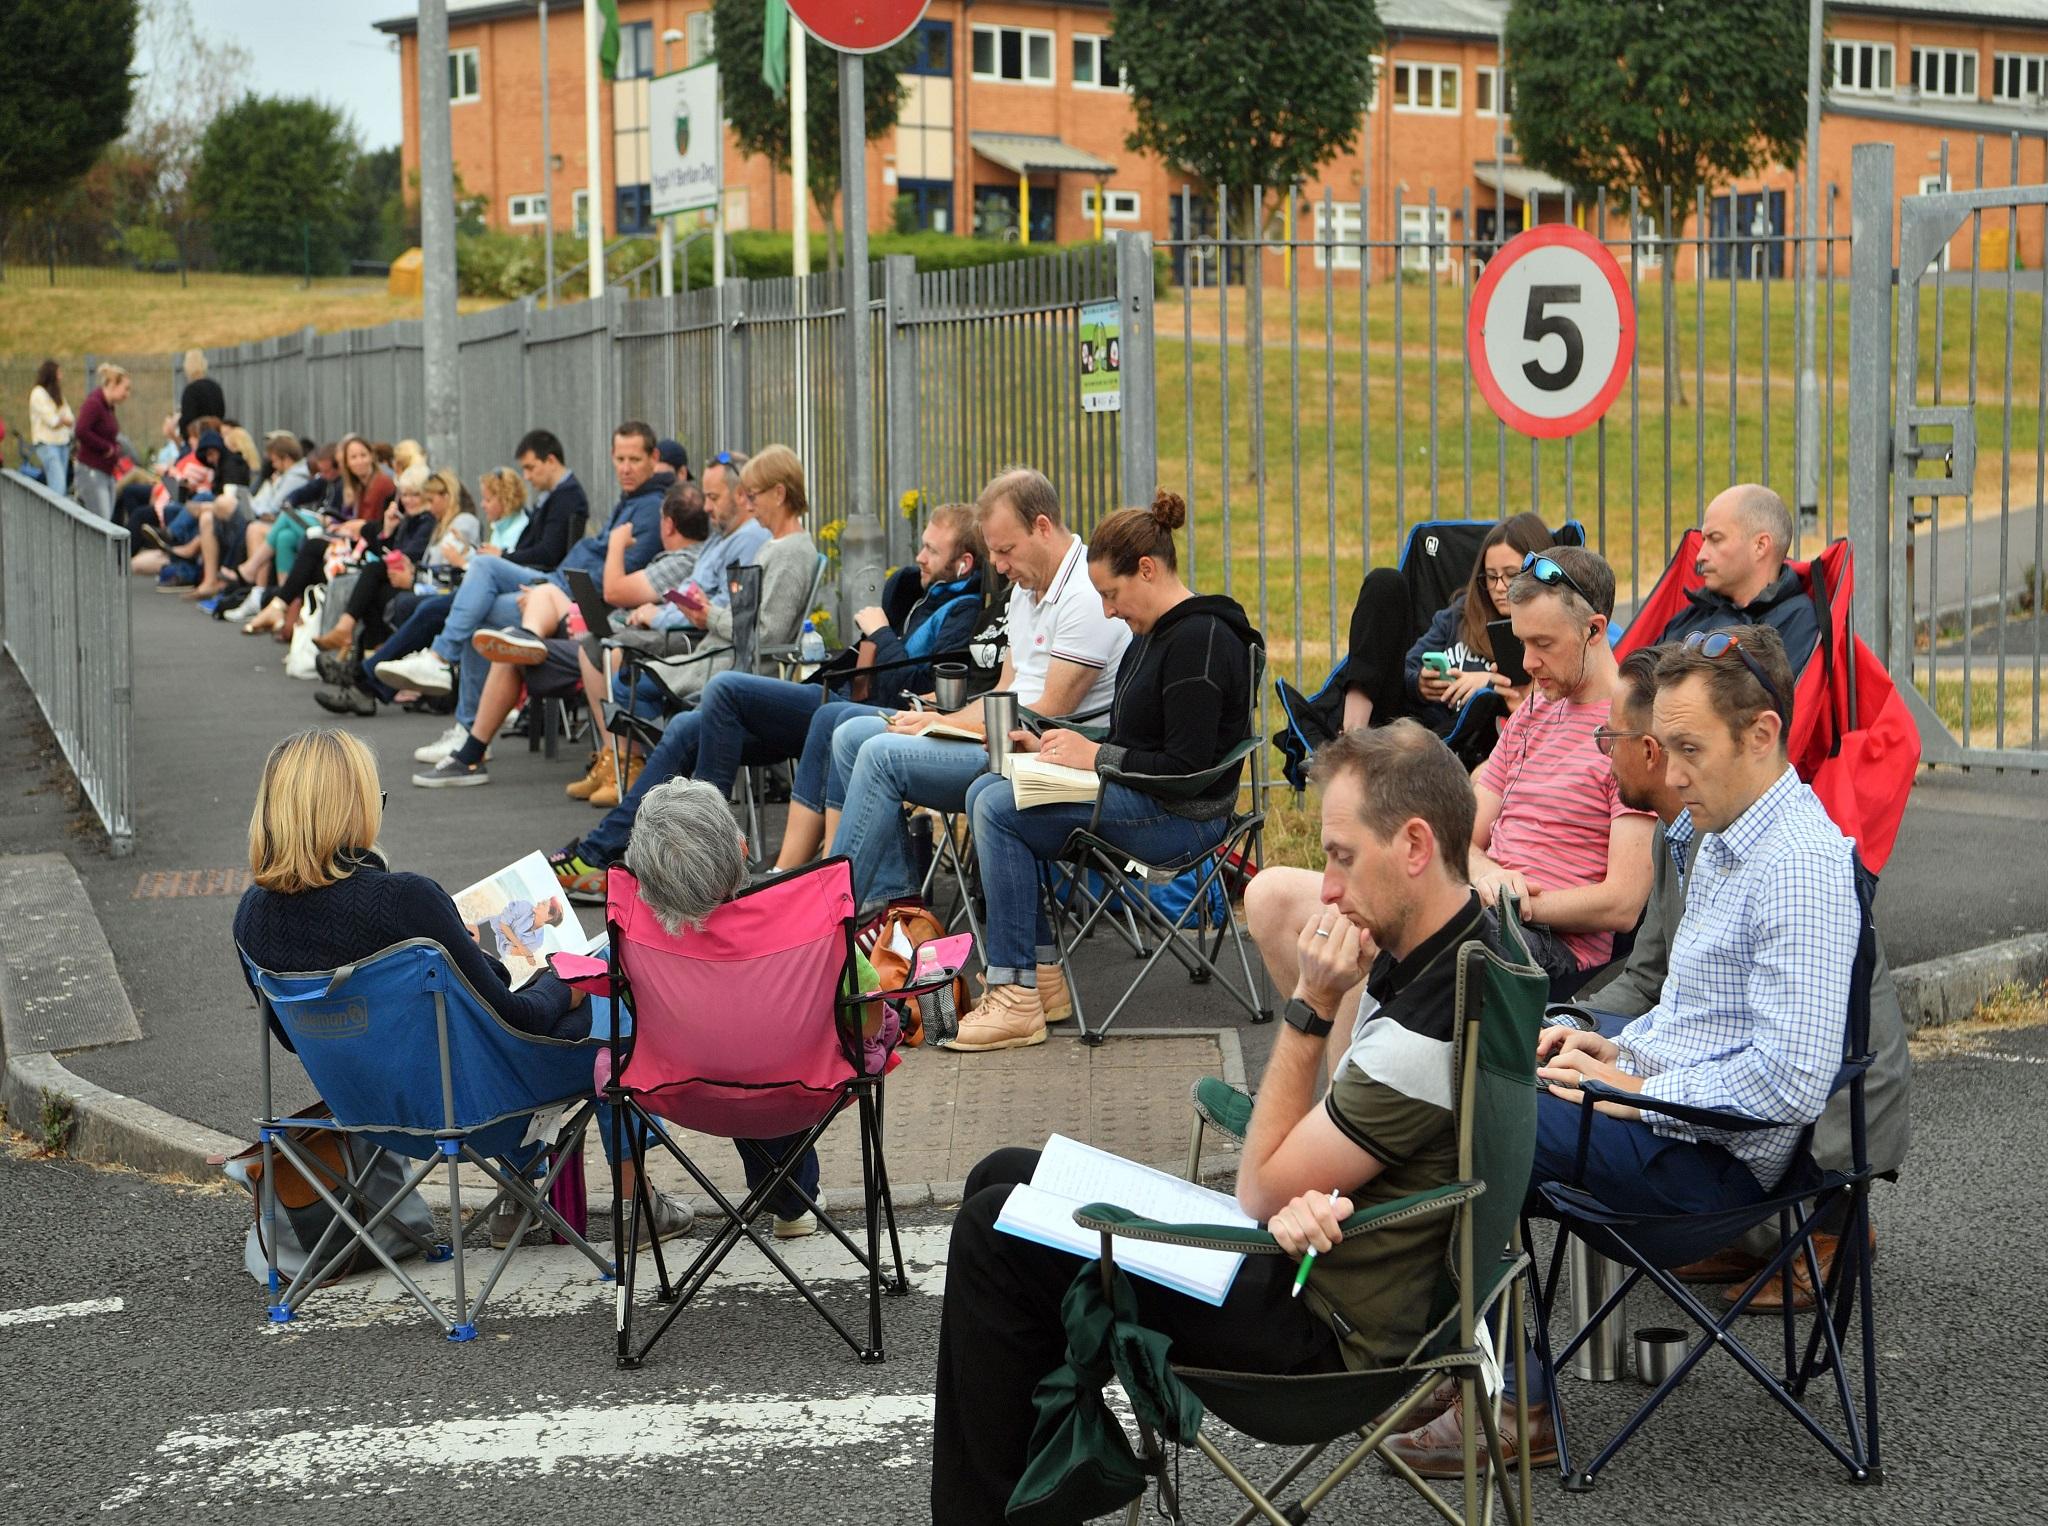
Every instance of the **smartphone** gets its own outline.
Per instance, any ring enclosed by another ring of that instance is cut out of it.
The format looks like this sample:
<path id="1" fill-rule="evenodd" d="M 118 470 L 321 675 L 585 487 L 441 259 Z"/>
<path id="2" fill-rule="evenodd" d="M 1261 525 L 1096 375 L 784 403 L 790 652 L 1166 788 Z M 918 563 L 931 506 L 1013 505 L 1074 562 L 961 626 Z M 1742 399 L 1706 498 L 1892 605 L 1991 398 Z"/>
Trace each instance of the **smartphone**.
<path id="1" fill-rule="evenodd" d="M 1432 674 L 1439 677 L 1448 677 L 1450 672 L 1450 659 L 1446 652 L 1428 652 L 1422 656 L 1422 669 L 1425 674 Z"/>
<path id="2" fill-rule="evenodd" d="M 1490 621 L 1487 628 L 1497 670 L 1507 677 L 1512 685 L 1519 687 L 1530 683 L 1529 675 L 1524 665 L 1523 643 L 1514 634 L 1510 620 Z"/>

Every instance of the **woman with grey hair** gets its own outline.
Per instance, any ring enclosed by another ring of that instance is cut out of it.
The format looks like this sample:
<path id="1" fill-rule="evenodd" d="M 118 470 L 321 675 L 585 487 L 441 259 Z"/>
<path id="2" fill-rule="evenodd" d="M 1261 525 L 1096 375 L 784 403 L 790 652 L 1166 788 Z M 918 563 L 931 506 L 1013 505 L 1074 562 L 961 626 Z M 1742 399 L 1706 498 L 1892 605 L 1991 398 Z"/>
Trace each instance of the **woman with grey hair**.
<path id="1" fill-rule="evenodd" d="M 636 812 L 624 864 L 638 882 L 640 897 L 666 932 L 675 937 L 702 928 L 710 915 L 744 888 L 747 878 L 747 845 L 723 796 L 715 787 L 701 780 L 675 777 L 649 791 Z M 815 1216 L 805 1205 L 804 1197 L 819 1202 L 819 1163 L 814 1149 L 807 1151 L 791 1180 L 804 1196 L 787 1184 L 767 1202 L 774 1215 L 773 1233 L 778 1240 L 807 1236 L 816 1230 Z M 773 1166 L 802 1136 L 770 1139 L 736 1140 L 750 1192 L 772 1174 Z"/>

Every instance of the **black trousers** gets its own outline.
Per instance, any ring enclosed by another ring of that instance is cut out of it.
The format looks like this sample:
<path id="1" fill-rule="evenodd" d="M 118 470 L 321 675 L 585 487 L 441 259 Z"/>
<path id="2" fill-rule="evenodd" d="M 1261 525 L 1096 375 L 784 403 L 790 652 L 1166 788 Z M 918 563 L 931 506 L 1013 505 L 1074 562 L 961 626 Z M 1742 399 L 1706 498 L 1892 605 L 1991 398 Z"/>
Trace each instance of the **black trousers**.
<path id="1" fill-rule="evenodd" d="M 287 577 L 279 590 L 278 598 L 288 604 L 303 597 L 308 587 L 325 583 L 325 558 L 328 547 L 326 541 L 309 539 L 302 543 Z"/>
<path id="2" fill-rule="evenodd" d="M 1372 701 L 1372 725 L 1381 726 L 1412 712 L 1413 704 L 1405 686 L 1404 662 L 1413 640 L 1409 630 L 1410 594 L 1404 575 L 1395 568 L 1375 568 L 1366 572 L 1351 616 L 1349 645 L 1340 687 L 1345 690 L 1360 690 Z"/>
<path id="3" fill-rule="evenodd" d="M 1083 1259 L 999 1231 L 994 1223 L 1011 1187 L 1029 1181 L 1039 1152 L 1006 1148 L 983 1159 L 970 1175 L 950 1243 L 936 1382 L 932 1503 L 933 1526 L 1003 1526 L 1007 1503 L 1026 1462 L 1035 1416 L 1031 1395 L 1037 1383 L 1063 1363 L 1066 1347 L 1059 1306 Z M 1130 1279 L 1145 1325 L 1170 1336 L 1175 1362 L 1239 1370 L 1296 1373 L 1336 1371 L 1342 1364 L 1335 1334 L 1290 1295 L 1296 1264 L 1287 1257 L 1248 1257 L 1223 1307 L 1213 1307 L 1139 1277 Z"/>

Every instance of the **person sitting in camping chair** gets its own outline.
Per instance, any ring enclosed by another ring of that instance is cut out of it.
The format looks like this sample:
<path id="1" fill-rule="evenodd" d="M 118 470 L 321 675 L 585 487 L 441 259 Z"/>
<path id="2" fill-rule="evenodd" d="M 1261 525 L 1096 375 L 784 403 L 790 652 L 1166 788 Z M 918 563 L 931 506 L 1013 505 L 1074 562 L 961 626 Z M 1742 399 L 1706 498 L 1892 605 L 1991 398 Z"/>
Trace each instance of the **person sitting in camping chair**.
<path id="1" fill-rule="evenodd" d="M 1297 1269 L 1285 1256 L 1247 1258 L 1220 1308 L 1141 1279 L 1131 1282 L 1142 1325 L 1169 1337 L 1176 1364 L 1284 1374 L 1334 1372 L 1401 1361 L 1426 1330 L 1450 1221 L 1439 1217 L 1345 1241 L 1338 1226 L 1355 1210 L 1446 1185 L 1458 1170 L 1452 1089 L 1458 947 L 1475 938 L 1501 950 L 1499 924 L 1469 885 L 1464 857 L 1476 806 L 1471 780 L 1447 748 L 1414 721 L 1349 732 L 1317 753 L 1325 865 L 1317 911 L 1284 946 L 1263 947 L 1276 980 L 1292 993 L 1249 1123 L 1236 1195 L 1294 1258 L 1317 1251 L 1303 1298 L 1290 1296 Z M 1061 1364 L 1067 1341 L 1060 1305 L 1083 1261 L 995 1227 L 1011 1188 L 1030 1180 L 1038 1153 L 1008 1148 L 983 1159 L 969 1176 L 949 1247 L 936 1385 L 932 1519 L 941 1526 L 996 1526 L 1026 1465 L 1034 1432 L 1033 1388 Z M 1350 992 L 1362 982 L 1380 1005 L 1356 1032 L 1334 1024 Z M 1319 1088 L 1326 1064 L 1336 1079 Z M 1247 894 L 1256 903 L 1263 873 Z"/>
<path id="2" fill-rule="evenodd" d="M 1703 584 L 1687 593 L 1685 605 L 1665 624 L 1659 643 L 1675 643 L 1694 633 L 1754 624 L 1770 626 L 1781 638 L 1795 679 L 1817 646 L 1821 635 L 1818 612 L 1797 571 L 1785 565 L 1795 533 L 1792 514 L 1776 492 L 1761 484 L 1738 484 L 1721 492 L 1707 506 L 1700 524 L 1701 544 L 1694 568 Z"/>

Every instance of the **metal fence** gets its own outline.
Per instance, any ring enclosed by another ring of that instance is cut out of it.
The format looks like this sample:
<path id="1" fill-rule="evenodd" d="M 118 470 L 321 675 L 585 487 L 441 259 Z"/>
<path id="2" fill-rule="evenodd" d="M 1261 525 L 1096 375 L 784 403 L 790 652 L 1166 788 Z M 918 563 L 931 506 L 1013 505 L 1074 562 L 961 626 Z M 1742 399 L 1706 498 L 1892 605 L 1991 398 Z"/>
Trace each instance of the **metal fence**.
<path id="1" fill-rule="evenodd" d="M 132 646 L 129 604 L 128 535 L 13 471 L 0 471 L 0 621 L 4 621 L 4 646 L 27 683 L 85 795 L 100 816 L 116 855 L 133 847 L 135 824 L 131 771 Z"/>
<path id="2" fill-rule="evenodd" d="M 870 438 L 852 439 L 845 308 L 838 276 L 730 281 L 721 287 L 641 300 L 615 289 L 602 300 L 545 308 L 526 302 L 462 316 L 458 324 L 461 419 L 455 468 L 468 480 L 510 459 L 519 436 L 531 426 L 553 429 L 596 496 L 607 479 L 612 427 L 634 417 L 682 440 L 695 457 L 782 441 L 799 452 L 822 523 L 864 511 L 881 517 L 893 562 L 909 559 L 917 530 L 895 507 L 913 490 L 932 502 L 972 497 L 999 466 L 1025 459 L 1047 470 L 1083 529 L 1141 481 L 1150 497 L 1150 387 L 1127 386 L 1146 420 L 1138 450 L 1114 413 L 1082 414 L 1077 356 L 1082 304 L 1122 298 L 1126 350 L 1149 384 L 1147 336 L 1152 281 L 1148 240 L 1123 234 L 1117 244 L 1002 265 L 920 274 L 907 255 L 883 260 L 870 302 Z M 400 321 L 372 329 L 291 335 L 207 352 L 235 416 L 257 429 L 287 428 L 326 442 L 352 431 L 385 441 L 425 435 L 421 324 Z M 857 451 L 867 450 L 880 502 L 853 504 Z"/>

